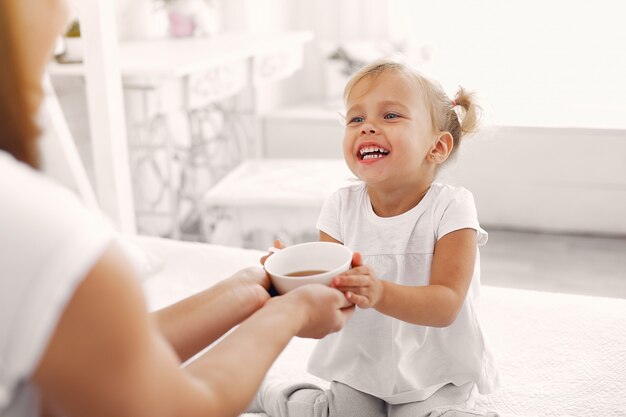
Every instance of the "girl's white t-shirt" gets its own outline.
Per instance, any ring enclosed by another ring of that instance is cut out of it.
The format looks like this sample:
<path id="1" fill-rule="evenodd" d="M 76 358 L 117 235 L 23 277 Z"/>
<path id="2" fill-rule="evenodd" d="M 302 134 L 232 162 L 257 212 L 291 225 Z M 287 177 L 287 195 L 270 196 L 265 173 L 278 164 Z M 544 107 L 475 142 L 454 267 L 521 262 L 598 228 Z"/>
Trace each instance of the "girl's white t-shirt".
<path id="1" fill-rule="evenodd" d="M 341 331 L 330 335 L 319 341 L 310 359 L 308 368 L 311 373 L 326 380 L 340 382 L 393 404 L 399 404 L 424 400 L 444 385 L 450 383 L 457 385 L 474 382 L 482 395 L 493 391 L 498 379 L 492 356 L 486 345 L 478 318 L 478 302 L 480 290 L 480 261 L 478 250 L 475 268 L 468 294 L 456 319 L 450 326 L 442 328 L 415 325 L 384 315 L 373 309 L 358 309 Z M 383 218 L 374 213 L 365 185 L 361 183 L 337 190 L 324 204 L 317 225 L 319 229 L 363 256 L 363 263 L 372 267 L 378 278 L 408 286 L 428 286 L 435 244 L 438 239 L 451 232 L 466 228 L 476 229 L 478 236 L 478 245 L 486 244 L 488 235 L 480 228 L 472 194 L 464 188 L 434 183 L 417 206 L 398 216 Z"/>
<path id="2" fill-rule="evenodd" d="M 28 380 L 37 366 L 61 315 L 76 289 L 114 238 L 114 232 L 102 218 L 86 209 L 72 192 L 55 183 L 25 164 L 18 162 L 8 153 L 0 150 L 0 413 L 3 417 L 16 416 L 25 417 L 39 415 L 38 391 Z"/>

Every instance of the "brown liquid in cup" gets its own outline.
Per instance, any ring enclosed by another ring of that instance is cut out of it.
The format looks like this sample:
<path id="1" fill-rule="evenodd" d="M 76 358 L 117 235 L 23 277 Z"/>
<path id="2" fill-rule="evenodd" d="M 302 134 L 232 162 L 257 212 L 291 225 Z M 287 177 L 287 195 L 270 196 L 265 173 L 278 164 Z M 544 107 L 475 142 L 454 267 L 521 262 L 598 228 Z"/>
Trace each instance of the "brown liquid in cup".
<path id="1" fill-rule="evenodd" d="M 327 270 L 304 270 L 302 271 L 298 271 L 286 274 L 284 275 L 291 277 L 300 277 L 316 275 L 328 272 Z"/>

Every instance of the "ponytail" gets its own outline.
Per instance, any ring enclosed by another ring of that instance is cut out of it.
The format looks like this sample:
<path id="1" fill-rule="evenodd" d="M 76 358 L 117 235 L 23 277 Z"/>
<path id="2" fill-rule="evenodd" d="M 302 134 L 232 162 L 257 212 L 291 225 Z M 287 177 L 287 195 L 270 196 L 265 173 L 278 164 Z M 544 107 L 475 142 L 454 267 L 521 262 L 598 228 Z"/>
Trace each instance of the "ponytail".
<path id="1" fill-rule="evenodd" d="M 450 132 L 453 137 L 455 148 L 459 146 L 463 136 L 477 132 L 482 114 L 482 110 L 477 103 L 474 92 L 470 92 L 460 86 L 454 99 L 449 102 L 444 120 L 443 126 L 437 126 L 440 130 Z"/>
<path id="2" fill-rule="evenodd" d="M 475 133 L 478 129 L 483 110 L 477 105 L 474 92 L 470 92 L 460 86 L 453 101 L 452 99 L 453 108 L 451 109 L 457 113 L 457 117 L 460 121 L 460 129 L 463 134 L 470 134 Z"/>

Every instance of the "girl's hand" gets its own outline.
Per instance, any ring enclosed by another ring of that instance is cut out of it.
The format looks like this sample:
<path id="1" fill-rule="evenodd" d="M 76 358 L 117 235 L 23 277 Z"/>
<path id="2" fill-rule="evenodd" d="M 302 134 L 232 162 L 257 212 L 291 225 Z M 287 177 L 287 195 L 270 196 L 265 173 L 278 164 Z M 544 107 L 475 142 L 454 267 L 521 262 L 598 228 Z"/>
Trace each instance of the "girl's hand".
<path id="1" fill-rule="evenodd" d="M 382 283 L 376 276 L 375 272 L 368 265 L 362 265 L 362 259 L 360 253 L 355 251 L 352 264 L 353 268 L 339 275 L 333 279 L 331 286 L 343 292 L 348 301 L 362 308 L 371 308 L 376 306 L 383 294 L 383 287 Z"/>
<path id="2" fill-rule="evenodd" d="M 267 288 L 270 297 L 274 297 L 278 295 L 278 293 L 272 284 L 270 283 Z M 285 247 L 283 243 L 278 239 L 277 238 L 274 242 L 273 248 L 280 249 L 284 249 Z M 266 261 L 266 260 L 275 252 L 270 249 L 270 252 L 266 255 L 260 258 L 260 262 L 263 267 Z"/>
<path id="3" fill-rule="evenodd" d="M 281 249 L 282 249 L 285 247 L 280 240 L 276 239 L 275 241 L 274 239 L 274 248 Z M 274 253 L 270 251 L 268 254 L 260 258 L 260 262 L 263 266 L 268 257 L 272 255 Z"/>

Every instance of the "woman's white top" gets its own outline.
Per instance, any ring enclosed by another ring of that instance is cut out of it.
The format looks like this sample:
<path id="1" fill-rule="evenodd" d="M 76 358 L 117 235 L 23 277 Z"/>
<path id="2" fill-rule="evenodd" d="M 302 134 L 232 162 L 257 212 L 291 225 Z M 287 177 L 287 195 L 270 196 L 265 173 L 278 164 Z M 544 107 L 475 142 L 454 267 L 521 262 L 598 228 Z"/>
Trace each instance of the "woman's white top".
<path id="1" fill-rule="evenodd" d="M 497 383 L 497 374 L 492 357 L 485 343 L 478 318 L 478 302 L 480 290 L 480 259 L 477 251 L 475 268 L 468 294 L 456 319 L 450 326 L 442 328 L 415 325 L 384 315 L 373 309 L 359 309 L 340 332 L 332 334 L 319 341 L 310 359 L 308 368 L 311 373 L 326 380 L 340 382 L 393 404 L 399 404 L 424 400 L 445 384 L 452 383 L 458 385 L 474 382 L 482 394 L 491 392 Z M 318 229 L 363 255 L 363 263 L 372 267 L 380 279 L 408 286 L 421 286 L 429 284 L 434 248 L 438 239 L 453 231 L 468 228 L 477 230 L 479 246 L 485 244 L 488 236 L 480 227 L 472 194 L 464 188 L 433 183 L 425 196 L 416 207 L 398 216 L 383 218 L 374 214 L 365 184 L 358 184 L 337 190 L 324 204 L 317 225 Z"/>
<path id="2" fill-rule="evenodd" d="M 77 288 L 114 237 L 113 231 L 101 218 L 85 209 L 75 195 L 28 166 L 15 160 L 10 154 L 0 150 L 0 415 L 4 417 L 14 416 L 27 417 L 39 415 L 38 389 L 28 380 L 37 367 L 63 311 Z"/>

